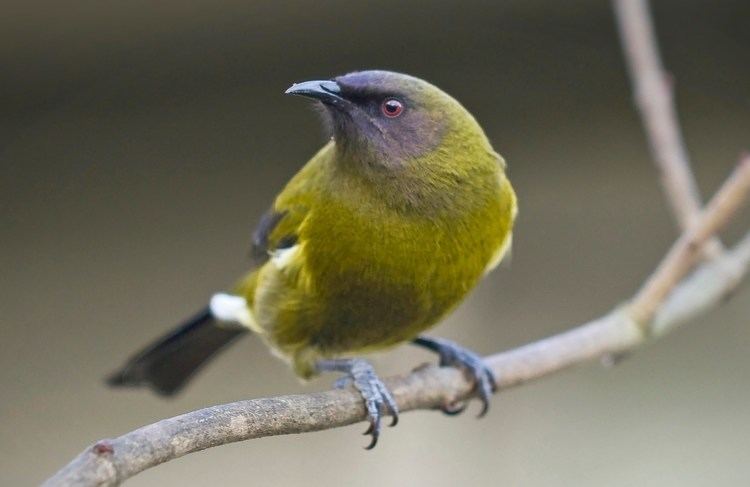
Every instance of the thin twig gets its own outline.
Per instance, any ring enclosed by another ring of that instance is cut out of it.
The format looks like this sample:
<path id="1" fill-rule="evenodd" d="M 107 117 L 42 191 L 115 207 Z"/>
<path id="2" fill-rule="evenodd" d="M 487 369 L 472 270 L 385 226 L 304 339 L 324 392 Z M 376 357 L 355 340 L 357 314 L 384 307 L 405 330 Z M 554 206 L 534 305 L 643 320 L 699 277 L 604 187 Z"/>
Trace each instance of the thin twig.
<path id="1" fill-rule="evenodd" d="M 747 272 L 750 261 L 750 231 L 732 250 L 719 256 L 708 264 L 701 266 L 686 280 L 679 285 L 672 293 L 667 301 L 659 308 L 652 324 L 650 333 L 654 336 L 663 336 L 695 316 L 704 314 L 719 303 L 729 298 L 742 281 Z"/>
<path id="2" fill-rule="evenodd" d="M 635 102 L 641 116 L 652 155 L 660 171 L 662 184 L 673 212 L 681 229 L 688 229 L 700 212 L 702 204 L 700 194 L 690 166 L 690 160 L 682 135 L 675 106 L 672 79 L 662 65 L 652 19 L 647 0 L 613 0 L 622 46 L 633 88 Z M 718 238 L 714 238 L 706 245 L 703 256 L 713 258 L 721 254 L 723 246 Z"/>
<path id="3" fill-rule="evenodd" d="M 741 159 L 732 176 L 728 179 L 709 204 L 704 212 L 703 217 L 694 222 L 691 227 L 675 244 L 657 269 L 634 298 L 630 306 L 630 314 L 638 323 L 649 323 L 667 295 L 683 277 L 695 264 L 702 254 L 705 245 L 727 221 L 743 202 L 750 188 L 750 156 L 746 156 Z"/>
<path id="4" fill-rule="evenodd" d="M 548 375 L 572 365 L 633 349 L 650 339 L 671 330 L 691 316 L 716 304 L 736 286 L 740 269 L 744 275 L 750 260 L 750 234 L 733 250 L 720 259 L 705 263 L 690 277 L 679 283 L 708 239 L 730 219 L 750 190 L 750 158 L 745 158 L 689 232 L 674 245 L 654 274 L 629 306 L 622 306 L 605 316 L 560 334 L 485 359 L 498 379 L 498 388 L 505 388 Z M 355 390 L 332 390 L 321 393 L 258 399 L 211 407 L 154 423 L 114 439 L 100 441 L 88 448 L 69 464 L 46 482 L 46 486 L 113 486 L 146 469 L 190 453 L 224 444 L 260 437 L 308 432 L 338 427 L 364 421 L 366 414 L 360 395 Z M 396 377 L 385 380 L 401 410 L 431 409 L 468 398 L 472 393 L 472 383 L 457 369 L 427 366 L 404 377 Z M 685 305 L 703 297 L 703 284 L 707 279 L 713 282 L 712 303 L 702 306 Z M 729 261 L 739 272 L 732 274 L 726 272 L 725 265 Z"/>
<path id="5" fill-rule="evenodd" d="M 621 41 L 633 88 L 635 103 L 639 110 L 653 156 L 660 170 L 665 191 L 673 211 L 681 228 L 687 229 L 699 214 L 702 206 L 697 186 L 692 174 L 688 155 L 680 130 L 675 106 L 671 80 L 662 65 L 647 0 L 614 0 L 615 16 L 620 31 Z"/>

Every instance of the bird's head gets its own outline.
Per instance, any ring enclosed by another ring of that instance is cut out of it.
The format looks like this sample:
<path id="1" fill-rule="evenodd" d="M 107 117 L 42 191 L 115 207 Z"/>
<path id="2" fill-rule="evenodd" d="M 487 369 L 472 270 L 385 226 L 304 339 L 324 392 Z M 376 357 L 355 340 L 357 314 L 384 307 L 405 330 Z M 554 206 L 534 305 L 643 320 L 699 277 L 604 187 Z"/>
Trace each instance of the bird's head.
<path id="1" fill-rule="evenodd" d="M 445 152 L 446 142 L 492 152 L 484 133 L 470 113 L 453 98 L 430 83 L 408 75 L 388 71 L 372 70 L 351 73 L 328 80 L 310 81 L 294 84 L 285 93 L 312 98 L 322 104 L 325 117 L 330 123 L 332 135 L 338 149 L 378 165 L 400 167 L 412 160 L 436 153 Z"/>

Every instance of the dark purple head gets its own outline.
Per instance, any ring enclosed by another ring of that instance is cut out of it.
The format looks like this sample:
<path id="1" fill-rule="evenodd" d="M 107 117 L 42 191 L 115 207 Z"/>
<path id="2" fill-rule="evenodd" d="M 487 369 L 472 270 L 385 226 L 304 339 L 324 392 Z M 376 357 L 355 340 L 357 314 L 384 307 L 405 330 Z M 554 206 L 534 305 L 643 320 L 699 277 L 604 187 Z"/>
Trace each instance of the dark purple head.
<path id="1" fill-rule="evenodd" d="M 374 159 L 386 165 L 398 165 L 409 159 L 418 158 L 438 149 L 446 136 L 458 131 L 484 139 L 483 133 L 470 114 L 454 99 L 436 87 L 418 78 L 388 71 L 362 71 L 351 73 L 328 80 L 298 83 L 289 88 L 286 93 L 312 98 L 320 102 L 325 108 L 324 112 L 329 120 L 337 147 L 360 158 Z"/>

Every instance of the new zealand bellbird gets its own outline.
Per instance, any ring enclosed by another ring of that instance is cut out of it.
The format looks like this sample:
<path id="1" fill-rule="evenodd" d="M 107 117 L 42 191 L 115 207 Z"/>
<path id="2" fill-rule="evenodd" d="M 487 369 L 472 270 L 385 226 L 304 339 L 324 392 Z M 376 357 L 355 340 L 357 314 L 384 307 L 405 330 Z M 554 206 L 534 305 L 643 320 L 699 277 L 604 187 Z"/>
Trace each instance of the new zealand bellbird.
<path id="1" fill-rule="evenodd" d="M 515 194 L 505 172 L 505 161 L 492 148 L 479 124 L 461 104 L 438 88 L 416 77 L 385 71 L 361 71 L 326 80 L 296 83 L 285 93 L 311 98 L 321 105 L 332 139 L 292 178 L 260 221 L 252 239 L 259 263 L 227 293 L 214 295 L 205 310 L 133 357 L 108 382 L 118 386 L 146 385 L 163 395 L 175 394 L 212 355 L 248 331 L 256 332 L 277 354 L 287 359 L 299 376 L 306 378 L 323 371 L 341 371 L 363 396 L 370 420 L 371 447 L 375 445 L 380 431 L 381 408 L 397 419 L 397 405 L 368 362 L 352 356 L 409 341 L 437 352 L 441 364 L 462 367 L 474 377 L 485 413 L 495 380 L 477 355 L 446 340 L 419 336 L 454 308 L 489 270 L 498 264 L 510 246 L 517 206 Z"/>

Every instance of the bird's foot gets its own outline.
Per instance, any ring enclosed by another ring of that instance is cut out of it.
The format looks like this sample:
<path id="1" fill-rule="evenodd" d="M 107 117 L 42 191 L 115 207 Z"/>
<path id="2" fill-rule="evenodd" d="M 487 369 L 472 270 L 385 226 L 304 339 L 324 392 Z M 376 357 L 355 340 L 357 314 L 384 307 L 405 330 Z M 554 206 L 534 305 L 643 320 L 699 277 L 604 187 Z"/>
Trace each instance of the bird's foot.
<path id="1" fill-rule="evenodd" d="M 437 338 L 431 338 L 420 336 L 412 342 L 417 345 L 435 352 L 439 355 L 439 366 L 454 366 L 467 371 L 474 381 L 477 394 L 483 405 L 477 417 L 482 417 L 489 411 L 489 401 L 491 396 L 497 389 L 495 377 L 491 369 L 487 366 L 479 355 L 448 340 Z M 466 409 L 466 403 L 455 405 L 447 405 L 441 408 L 444 413 L 450 415 L 458 415 Z"/>
<path id="2" fill-rule="evenodd" d="M 364 359 L 342 359 L 322 360 L 317 362 L 317 371 L 337 371 L 347 374 L 336 381 L 335 388 L 345 388 L 352 385 L 358 390 L 364 401 L 370 425 L 364 434 L 371 435 L 372 439 L 366 449 L 371 449 L 375 447 L 379 438 L 381 426 L 382 411 L 386 411 L 393 417 L 390 426 L 395 426 L 398 421 L 398 407 L 392 395 L 385 385 L 375 372 L 371 364 Z"/>

